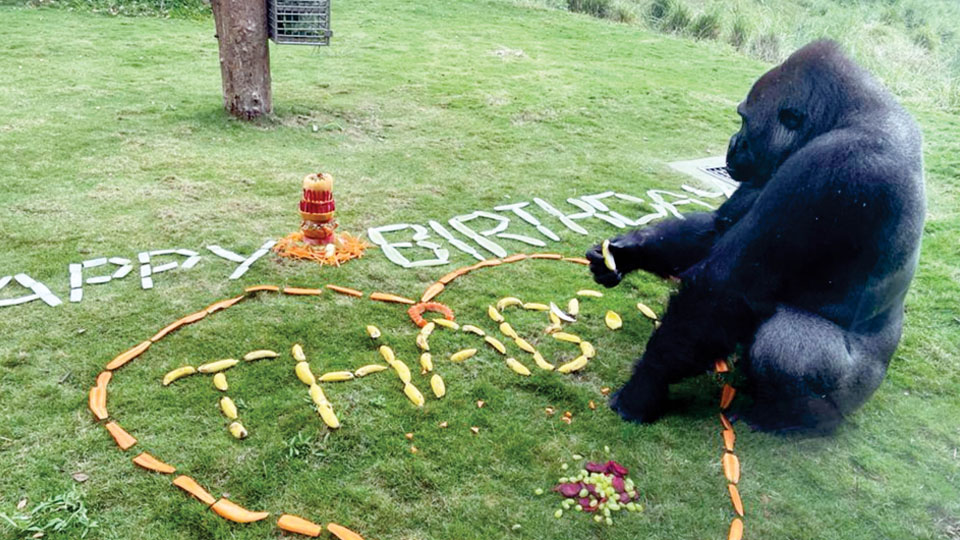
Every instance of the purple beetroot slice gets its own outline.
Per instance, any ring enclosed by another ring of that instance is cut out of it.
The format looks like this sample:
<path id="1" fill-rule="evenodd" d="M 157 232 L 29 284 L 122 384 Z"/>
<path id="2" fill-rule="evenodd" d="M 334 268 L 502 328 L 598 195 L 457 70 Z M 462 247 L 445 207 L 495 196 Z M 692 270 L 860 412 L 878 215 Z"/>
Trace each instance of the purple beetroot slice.
<path id="1" fill-rule="evenodd" d="M 589 472 L 594 473 L 602 473 L 607 471 L 607 465 L 602 464 L 595 462 L 589 462 L 585 465 L 585 469 Z"/>
<path id="2" fill-rule="evenodd" d="M 619 476 L 614 476 L 611 481 L 611 485 L 617 493 L 623 493 L 625 490 L 625 484 L 623 478 Z"/>
<path id="3" fill-rule="evenodd" d="M 589 497 L 579 498 L 578 502 L 582 509 L 586 512 L 592 512 L 596 511 L 597 507 L 591 507 L 590 504 L 591 500 Z"/>
<path id="4" fill-rule="evenodd" d="M 606 472 L 611 473 L 619 477 L 624 477 L 628 475 L 628 469 L 621 465 L 615 461 L 611 460 L 606 463 L 605 470 Z"/>
<path id="5" fill-rule="evenodd" d="M 559 490 L 560 494 L 567 498 L 576 497 L 580 492 L 583 486 L 579 483 L 564 483 L 558 485 Z"/>
<path id="6" fill-rule="evenodd" d="M 630 502 L 630 496 L 626 493 L 620 493 L 619 500 L 620 504 L 625 504 Z"/>

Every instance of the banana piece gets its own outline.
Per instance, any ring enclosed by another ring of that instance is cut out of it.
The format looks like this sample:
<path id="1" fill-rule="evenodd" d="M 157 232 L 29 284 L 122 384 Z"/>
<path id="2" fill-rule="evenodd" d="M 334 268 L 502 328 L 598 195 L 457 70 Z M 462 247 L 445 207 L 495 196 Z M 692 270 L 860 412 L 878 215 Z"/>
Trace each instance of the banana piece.
<path id="1" fill-rule="evenodd" d="M 317 378 L 317 381 L 322 382 L 340 382 L 347 381 L 351 380 L 355 378 L 353 373 L 349 371 L 335 371 L 333 372 L 328 372 Z"/>
<path id="2" fill-rule="evenodd" d="M 276 352 L 271 350 L 267 350 L 258 350 L 252 351 L 243 356 L 243 360 L 248 361 L 253 361 L 266 358 L 275 358 L 280 355 Z"/>
<path id="3" fill-rule="evenodd" d="M 578 344 L 582 342 L 582 340 L 579 336 L 565 332 L 557 332 L 552 334 L 554 338 L 561 341 L 573 343 Z"/>
<path id="4" fill-rule="evenodd" d="M 320 386 L 315 384 L 310 386 L 309 393 L 312 400 L 317 407 L 324 403 L 329 403 L 325 395 Z"/>
<path id="5" fill-rule="evenodd" d="M 232 367 L 239 363 L 239 361 L 235 359 L 226 359 L 204 364 L 198 367 L 197 372 L 207 374 L 223 371 Z"/>
<path id="6" fill-rule="evenodd" d="M 419 348 L 424 351 L 430 351 L 429 344 L 426 335 L 422 333 L 418 333 L 416 339 L 416 343 Z"/>
<path id="7" fill-rule="evenodd" d="M 612 330 L 616 330 L 622 327 L 623 322 L 621 318 L 616 312 L 612 311 L 607 311 L 605 318 L 605 322 L 608 327 Z"/>
<path id="8" fill-rule="evenodd" d="M 466 324 L 461 327 L 462 331 L 466 332 L 470 332 L 482 337 L 486 335 L 484 331 L 478 327 L 470 324 Z"/>
<path id="9" fill-rule="evenodd" d="M 224 415 L 228 418 L 235 421 L 238 417 L 238 413 L 237 408 L 235 404 L 231 398 L 227 396 L 222 396 L 219 402 L 219 405 Z"/>
<path id="10" fill-rule="evenodd" d="M 492 319 L 494 322 L 501 323 L 505 320 L 502 314 L 496 308 L 492 306 L 488 306 L 487 313 L 490 319 Z"/>
<path id="11" fill-rule="evenodd" d="M 184 366 L 179 368 L 178 368 L 171 371 L 164 376 L 162 384 L 165 386 L 167 386 L 178 379 L 195 373 L 198 371 L 192 366 Z"/>
<path id="12" fill-rule="evenodd" d="M 533 354 L 533 358 L 537 366 L 542 369 L 549 371 L 553 371 L 555 368 L 555 366 L 546 361 L 542 355 L 536 350 Z"/>
<path id="13" fill-rule="evenodd" d="M 433 370 L 432 354 L 426 352 L 421 354 L 419 362 L 420 362 L 421 369 L 425 372 L 429 372 Z"/>
<path id="14" fill-rule="evenodd" d="M 379 346 L 379 351 L 381 355 L 388 364 L 390 364 L 395 361 L 396 357 L 392 349 L 385 345 Z"/>
<path id="15" fill-rule="evenodd" d="M 646 305 L 638 302 L 636 306 L 641 313 L 648 318 L 654 321 L 658 321 L 658 316 L 651 308 Z"/>
<path id="16" fill-rule="evenodd" d="M 243 425 L 239 422 L 234 421 L 230 424 L 228 428 L 232 436 L 238 439 L 242 439 L 248 437 L 248 432 Z"/>
<path id="17" fill-rule="evenodd" d="M 333 410 L 332 405 L 327 401 L 317 405 L 317 411 L 326 425 L 331 429 L 336 429 L 340 427 L 340 423 L 336 415 Z"/>
<path id="18" fill-rule="evenodd" d="M 506 297 L 498 300 L 496 307 L 499 311 L 503 311 L 507 307 L 521 305 L 524 303 L 518 298 L 514 297 Z"/>
<path id="19" fill-rule="evenodd" d="M 525 366 L 515 359 L 511 357 L 506 359 L 507 366 L 516 373 L 520 375 L 526 376 L 530 376 L 531 374 L 530 370 Z"/>
<path id="20" fill-rule="evenodd" d="M 435 396 L 439 399 L 443 397 L 446 393 L 445 384 L 442 378 L 438 374 L 434 374 L 431 378 L 430 382 L 431 388 Z"/>
<path id="21" fill-rule="evenodd" d="M 512 339 L 516 339 L 519 336 L 509 323 L 504 322 L 499 325 L 499 329 L 502 334 Z"/>
<path id="22" fill-rule="evenodd" d="M 228 384 L 225 375 L 222 373 L 215 373 L 213 380 L 213 384 L 217 390 L 224 391 L 224 392 L 228 390 Z"/>
<path id="23" fill-rule="evenodd" d="M 405 394 L 415 406 L 422 407 L 425 403 L 425 399 L 421 392 L 413 385 L 409 383 L 406 383 L 403 390 Z"/>
<path id="24" fill-rule="evenodd" d="M 581 341 L 579 345 L 581 350 L 581 353 L 589 359 L 595 357 L 596 353 L 595 349 L 591 343 L 586 341 Z"/>
<path id="25" fill-rule="evenodd" d="M 580 307 L 578 298 L 572 298 L 568 303 L 567 310 L 566 310 L 568 314 L 574 317 L 578 316 Z"/>
<path id="26" fill-rule="evenodd" d="M 453 330 L 460 330 L 460 325 L 453 321 L 448 320 L 444 318 L 435 318 L 431 320 L 437 325 Z"/>
<path id="27" fill-rule="evenodd" d="M 551 309 L 548 305 L 540 303 L 524 303 L 522 307 L 526 310 L 537 311 L 548 311 Z"/>
<path id="28" fill-rule="evenodd" d="M 536 349 L 527 341 L 520 337 L 518 337 L 513 340 L 519 348 L 527 352 L 532 354 L 536 352 Z"/>
<path id="29" fill-rule="evenodd" d="M 376 339 L 380 337 L 381 333 L 379 329 L 375 326 L 371 325 L 366 325 L 366 331 L 371 339 Z"/>
<path id="30" fill-rule="evenodd" d="M 399 360 L 395 360 L 391 365 L 397 374 L 400 380 L 405 384 L 409 384 L 411 381 L 411 373 L 408 366 L 404 362 Z"/>
<path id="31" fill-rule="evenodd" d="M 578 290 L 576 294 L 579 296 L 594 297 L 598 298 L 603 297 L 603 293 L 595 290 L 587 289 Z"/>
<path id="32" fill-rule="evenodd" d="M 300 344 L 295 344 L 292 346 L 291 353 L 295 360 L 300 361 L 307 361 L 302 347 Z"/>
<path id="33" fill-rule="evenodd" d="M 305 384 L 311 386 L 316 384 L 316 380 L 307 361 L 303 361 L 296 363 L 295 372 L 299 380 Z"/>
<path id="34" fill-rule="evenodd" d="M 370 374 L 380 372 L 389 369 L 389 367 L 378 364 L 371 364 L 360 367 L 353 374 L 357 377 L 363 377 Z"/>
<path id="35" fill-rule="evenodd" d="M 560 373 L 570 373 L 581 369 L 586 366 L 588 360 L 586 356 L 581 355 L 575 359 L 558 367 L 557 370 Z"/>
<path id="36" fill-rule="evenodd" d="M 469 348 L 457 352 L 450 356 L 450 360 L 453 362 L 462 362 L 469 358 L 473 356 L 477 353 L 477 349 L 473 348 Z"/>
<path id="37" fill-rule="evenodd" d="M 430 322 L 421 327 L 420 334 L 428 337 L 432 334 L 436 327 L 436 322 Z"/>
<path id="38" fill-rule="evenodd" d="M 615 260 L 610 251 L 609 247 L 610 243 L 609 239 L 605 239 L 602 244 L 601 249 L 605 265 L 610 271 L 617 272 L 617 268 Z"/>
<path id="39" fill-rule="evenodd" d="M 495 349 L 501 354 L 506 354 L 506 349 L 503 343 L 495 338 L 491 336 L 485 336 L 484 339 L 487 343 Z"/>

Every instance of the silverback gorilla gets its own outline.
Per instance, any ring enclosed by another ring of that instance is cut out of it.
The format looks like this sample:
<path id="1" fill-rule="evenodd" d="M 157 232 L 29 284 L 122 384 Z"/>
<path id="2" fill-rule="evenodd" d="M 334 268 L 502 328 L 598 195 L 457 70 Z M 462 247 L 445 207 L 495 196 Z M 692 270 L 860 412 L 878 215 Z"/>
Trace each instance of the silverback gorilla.
<path id="1" fill-rule="evenodd" d="M 627 384 L 612 397 L 611 405 L 624 419 L 651 423 L 665 412 L 669 385 L 702 372 L 740 347 L 753 406 L 742 413 L 754 427 L 765 430 L 829 432 L 870 397 L 881 382 L 901 335 L 905 295 L 917 265 L 925 210 L 920 131 L 911 117 L 873 77 L 849 60 L 832 41 L 817 41 L 795 52 L 788 60 L 761 76 L 737 110 L 743 123 L 728 145 L 727 170 L 741 185 L 715 212 L 690 214 L 611 239 L 610 248 L 618 271 L 607 270 L 599 245 L 587 252 L 595 281 L 609 288 L 619 283 L 624 273 L 636 270 L 680 278 L 680 288 L 670 301 L 660 327 L 652 335 Z"/>

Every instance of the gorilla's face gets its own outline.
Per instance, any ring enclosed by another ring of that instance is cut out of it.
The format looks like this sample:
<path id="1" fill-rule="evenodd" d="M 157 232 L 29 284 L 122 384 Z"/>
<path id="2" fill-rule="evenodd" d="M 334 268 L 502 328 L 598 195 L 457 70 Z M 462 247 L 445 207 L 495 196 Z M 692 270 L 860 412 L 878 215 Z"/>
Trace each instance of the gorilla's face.
<path id="1" fill-rule="evenodd" d="M 732 177 L 739 182 L 750 181 L 763 184 L 774 174 L 781 163 L 809 140 L 816 119 L 811 117 L 811 91 L 810 75 L 803 72 L 803 62 L 791 57 L 786 63 L 773 69 L 760 78 L 736 110 L 742 119 L 741 129 L 731 137 L 727 155 L 727 167 Z"/>

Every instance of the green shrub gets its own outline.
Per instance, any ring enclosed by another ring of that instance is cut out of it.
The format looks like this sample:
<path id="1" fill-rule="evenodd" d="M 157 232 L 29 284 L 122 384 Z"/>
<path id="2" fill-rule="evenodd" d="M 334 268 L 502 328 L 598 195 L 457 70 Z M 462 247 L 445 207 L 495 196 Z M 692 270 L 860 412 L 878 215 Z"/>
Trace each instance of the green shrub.
<path id="1" fill-rule="evenodd" d="M 601 18 L 605 18 L 609 12 L 610 8 L 610 0 L 568 0 L 568 10 L 570 11 L 584 13 Z"/>
<path id="2" fill-rule="evenodd" d="M 608 19 L 618 22 L 630 24 L 636 21 L 636 15 L 633 9 L 622 2 L 618 2 L 613 5 L 609 11 L 608 15 Z"/>
<path id="3" fill-rule="evenodd" d="M 690 10 L 686 5 L 680 2 L 675 2 L 672 10 L 663 21 L 662 28 L 665 32 L 683 33 L 691 23 L 692 17 Z"/>
<path id="4" fill-rule="evenodd" d="M 729 38 L 729 42 L 735 47 L 742 51 L 749 41 L 749 35 L 750 33 L 749 24 L 744 16 L 737 14 L 734 20 Z"/>
<path id="5" fill-rule="evenodd" d="M 715 12 L 709 12 L 707 13 L 702 13 L 696 17 L 690 28 L 690 34 L 697 39 L 716 39 L 720 36 L 722 23 L 719 13 Z"/>
<path id="6" fill-rule="evenodd" d="M 768 32 L 757 37 L 751 44 L 751 52 L 756 56 L 768 62 L 778 62 L 781 58 L 783 45 L 781 36 L 773 32 Z"/>
<path id="7" fill-rule="evenodd" d="M 665 19 L 674 9 L 677 0 L 653 0 L 650 4 L 647 10 L 647 15 L 651 22 L 659 23 Z"/>

